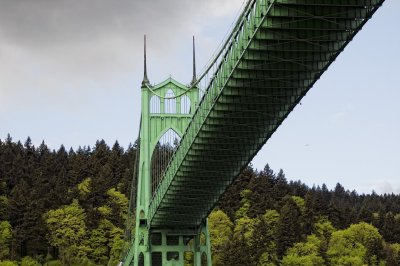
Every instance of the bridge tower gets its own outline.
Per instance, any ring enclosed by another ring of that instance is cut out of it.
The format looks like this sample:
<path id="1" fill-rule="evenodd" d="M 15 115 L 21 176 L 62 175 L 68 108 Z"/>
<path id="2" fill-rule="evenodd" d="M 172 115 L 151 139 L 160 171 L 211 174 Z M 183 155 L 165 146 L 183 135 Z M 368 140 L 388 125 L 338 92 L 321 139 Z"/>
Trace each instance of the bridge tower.
<path id="1" fill-rule="evenodd" d="M 194 266 L 211 265 L 210 243 L 207 223 L 206 219 L 199 228 L 153 228 L 148 219 L 148 213 L 150 202 L 156 195 L 157 188 L 166 167 L 189 123 L 199 102 L 199 90 L 197 86 L 191 86 L 196 84 L 194 38 L 193 39 L 193 78 L 190 86 L 186 86 L 170 78 L 156 85 L 151 85 L 147 76 L 146 55 L 146 35 L 144 41 L 144 76 L 141 89 L 141 103 L 140 154 L 137 187 L 135 238 L 134 244 L 124 261 L 124 265 L 144 266 L 163 265 L 161 266 L 174 265 L 183 266 L 185 261 L 191 261 Z M 173 205 L 168 211 L 173 214 Z"/>

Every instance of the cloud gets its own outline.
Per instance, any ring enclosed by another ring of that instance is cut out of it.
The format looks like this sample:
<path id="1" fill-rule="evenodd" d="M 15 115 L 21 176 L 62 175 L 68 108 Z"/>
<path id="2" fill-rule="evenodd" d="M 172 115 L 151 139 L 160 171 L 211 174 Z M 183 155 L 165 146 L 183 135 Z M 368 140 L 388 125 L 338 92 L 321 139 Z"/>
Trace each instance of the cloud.
<path id="1" fill-rule="evenodd" d="M 388 193 L 392 193 L 399 194 L 400 192 L 400 184 L 397 182 L 393 182 L 386 180 L 379 180 L 371 182 L 370 183 L 370 187 L 372 187 L 377 193 L 381 194 Z"/>
<path id="2" fill-rule="evenodd" d="M 0 93 L 3 103 L 0 108 L 11 110 L 16 103 L 32 105 L 38 101 L 48 104 L 70 96 L 72 91 L 76 94 L 74 100 L 84 101 L 95 87 L 97 91 L 110 91 L 117 87 L 120 80 L 131 79 L 132 87 L 140 83 L 142 72 L 143 33 L 148 35 L 148 41 L 151 81 L 159 81 L 168 74 L 179 73 L 188 69 L 177 56 L 177 52 L 190 45 L 191 34 L 206 36 L 210 32 L 201 32 L 206 28 L 215 27 L 216 22 L 233 16 L 244 0 L 167 1 L 157 0 L 82 0 L 1 0 L 0 5 Z M 216 40 L 199 37 L 200 45 L 204 44 L 206 51 L 216 46 Z M 218 35 L 218 41 L 223 37 Z"/>

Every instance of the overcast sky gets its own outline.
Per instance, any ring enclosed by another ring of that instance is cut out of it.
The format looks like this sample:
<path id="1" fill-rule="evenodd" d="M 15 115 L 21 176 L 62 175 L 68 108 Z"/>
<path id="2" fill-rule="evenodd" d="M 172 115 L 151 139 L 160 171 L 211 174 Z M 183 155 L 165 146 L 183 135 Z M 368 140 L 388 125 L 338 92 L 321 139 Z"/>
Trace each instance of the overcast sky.
<path id="1" fill-rule="evenodd" d="M 148 75 L 152 84 L 158 83 L 170 76 L 185 84 L 191 81 L 191 36 L 196 35 L 198 71 L 202 69 L 224 37 L 243 4 L 243 0 L 161 1 L 155 0 L 0 0 L 0 138 L 4 139 L 9 132 L 15 140 L 25 141 L 28 135 L 37 146 L 43 139 L 52 148 L 56 149 L 63 143 L 67 148 L 94 144 L 97 139 L 105 139 L 110 146 L 117 140 L 125 147 L 137 138 L 140 113 L 140 84 L 143 74 L 143 33 L 148 35 Z M 400 10 L 400 1 L 388 0 L 367 24 L 312 89 L 259 153 L 252 164 L 260 170 L 267 163 L 277 171 L 282 167 L 288 179 L 300 179 L 310 186 L 325 183 L 332 189 L 338 181 L 350 190 L 355 189 L 359 192 L 400 192 L 400 50 L 399 23 L 397 17 Z"/>

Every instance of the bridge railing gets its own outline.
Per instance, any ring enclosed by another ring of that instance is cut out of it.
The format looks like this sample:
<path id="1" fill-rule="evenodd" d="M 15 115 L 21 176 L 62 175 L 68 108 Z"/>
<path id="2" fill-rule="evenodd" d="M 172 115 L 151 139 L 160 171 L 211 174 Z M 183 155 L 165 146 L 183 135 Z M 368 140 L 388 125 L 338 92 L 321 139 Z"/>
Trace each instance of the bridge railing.
<path id="1" fill-rule="evenodd" d="M 234 44 L 237 42 L 239 33 L 244 30 L 246 23 L 250 18 L 251 12 L 255 12 L 255 5 L 257 0 L 249 0 L 243 8 L 235 23 L 232 27 L 230 32 L 221 43 L 213 55 L 204 69 L 196 82 L 191 86 L 198 86 L 204 89 L 205 94 L 211 86 L 215 79 L 216 74 L 221 68 L 223 63 L 226 59 Z"/>

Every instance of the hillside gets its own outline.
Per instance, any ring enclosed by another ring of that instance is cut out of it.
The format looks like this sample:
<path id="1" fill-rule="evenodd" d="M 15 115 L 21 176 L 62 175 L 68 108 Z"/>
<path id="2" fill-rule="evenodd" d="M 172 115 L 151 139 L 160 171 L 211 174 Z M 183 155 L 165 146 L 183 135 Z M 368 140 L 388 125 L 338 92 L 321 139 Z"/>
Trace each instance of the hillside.
<path id="1" fill-rule="evenodd" d="M 38 147 L 33 146 L 29 137 L 24 143 L 14 142 L 9 135 L 5 140 L 0 140 L 0 265 L 101 265 L 116 265 L 124 245 L 124 230 L 128 203 L 132 182 L 136 144 L 124 149 L 116 142 L 111 148 L 102 140 L 96 142 L 93 148 L 87 146 L 67 151 L 62 145 L 57 151 L 49 149 L 44 142 Z M 282 170 L 276 173 L 267 164 L 261 172 L 248 166 L 226 192 L 209 218 L 214 265 L 400 265 L 400 196 L 392 194 L 378 195 L 374 193 L 367 195 L 348 191 L 339 184 L 331 191 L 324 185 L 311 188 L 299 181 L 287 181 Z M 186 263 L 190 265 L 190 257 Z"/>

